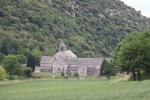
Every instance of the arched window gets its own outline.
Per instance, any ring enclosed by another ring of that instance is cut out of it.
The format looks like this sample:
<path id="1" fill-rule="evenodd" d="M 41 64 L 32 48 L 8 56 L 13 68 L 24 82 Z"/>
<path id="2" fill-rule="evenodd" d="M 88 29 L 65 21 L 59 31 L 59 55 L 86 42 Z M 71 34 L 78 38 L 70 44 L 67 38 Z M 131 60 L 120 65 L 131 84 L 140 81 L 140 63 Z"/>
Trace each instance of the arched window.
<path id="1" fill-rule="evenodd" d="M 61 50 L 62 51 L 64 51 L 64 47 L 62 45 Z"/>

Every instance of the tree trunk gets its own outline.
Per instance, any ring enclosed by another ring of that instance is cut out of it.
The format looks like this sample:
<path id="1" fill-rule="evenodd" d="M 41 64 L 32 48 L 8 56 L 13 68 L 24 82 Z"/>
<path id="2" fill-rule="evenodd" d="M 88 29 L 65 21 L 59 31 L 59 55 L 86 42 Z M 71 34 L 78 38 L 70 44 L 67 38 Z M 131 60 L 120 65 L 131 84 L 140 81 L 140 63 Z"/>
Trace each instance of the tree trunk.
<path id="1" fill-rule="evenodd" d="M 12 72 L 13 68 L 11 64 L 10 69 L 10 74 L 9 72 L 10 77 L 10 80 L 12 80 L 12 74 L 13 70 Z"/>
<path id="2" fill-rule="evenodd" d="M 141 81 L 141 75 L 140 70 L 138 70 L 137 77 L 138 77 L 138 81 Z"/>
<path id="3" fill-rule="evenodd" d="M 132 72 L 133 76 L 132 76 L 134 81 L 136 81 L 136 74 L 135 71 Z"/>
<path id="4" fill-rule="evenodd" d="M 12 74 L 10 72 L 9 77 L 10 75 L 10 81 L 12 78 Z"/>

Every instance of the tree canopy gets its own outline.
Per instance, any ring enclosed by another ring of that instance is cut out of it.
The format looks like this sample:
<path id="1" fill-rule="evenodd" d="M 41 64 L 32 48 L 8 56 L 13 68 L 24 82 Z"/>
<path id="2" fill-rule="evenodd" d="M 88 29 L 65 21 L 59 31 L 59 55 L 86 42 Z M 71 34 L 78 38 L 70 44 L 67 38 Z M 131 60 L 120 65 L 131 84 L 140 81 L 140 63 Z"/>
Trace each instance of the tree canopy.
<path id="1" fill-rule="evenodd" d="M 3 59 L 2 63 L 4 67 L 9 74 L 10 75 L 10 79 L 12 79 L 12 75 L 16 74 L 17 72 L 21 67 L 16 57 L 17 56 L 10 55 L 8 56 L 7 56 Z"/>
<path id="2" fill-rule="evenodd" d="M 33 68 L 32 69 L 33 73 L 35 69 L 35 57 L 31 54 L 33 53 L 29 52 L 27 58 L 27 67 Z"/>
<path id="3" fill-rule="evenodd" d="M 117 66 L 121 67 L 122 70 L 125 71 L 133 72 L 134 75 L 136 71 L 137 72 L 142 71 L 147 74 L 150 72 L 150 32 L 146 32 L 142 33 L 134 33 L 125 38 L 122 42 L 121 41 L 115 51 L 114 58 L 114 62 Z"/>

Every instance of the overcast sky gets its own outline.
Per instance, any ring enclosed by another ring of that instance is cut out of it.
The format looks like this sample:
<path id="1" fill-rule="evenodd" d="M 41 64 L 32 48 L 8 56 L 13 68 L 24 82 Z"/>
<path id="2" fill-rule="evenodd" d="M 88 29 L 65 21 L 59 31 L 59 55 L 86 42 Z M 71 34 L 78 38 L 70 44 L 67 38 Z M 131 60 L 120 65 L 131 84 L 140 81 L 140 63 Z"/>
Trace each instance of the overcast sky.
<path id="1" fill-rule="evenodd" d="M 150 0 L 122 0 L 120 1 L 124 1 L 124 3 L 136 9 L 136 10 L 140 10 L 144 16 L 150 17 Z"/>

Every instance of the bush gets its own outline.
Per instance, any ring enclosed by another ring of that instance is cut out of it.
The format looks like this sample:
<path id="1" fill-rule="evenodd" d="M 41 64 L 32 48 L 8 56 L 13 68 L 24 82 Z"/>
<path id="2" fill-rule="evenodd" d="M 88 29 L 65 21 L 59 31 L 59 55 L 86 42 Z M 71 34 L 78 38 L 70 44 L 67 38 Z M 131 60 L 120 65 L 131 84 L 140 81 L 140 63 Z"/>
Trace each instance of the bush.
<path id="1" fill-rule="evenodd" d="M 79 73 L 78 75 L 77 71 L 74 75 L 75 77 L 79 77 Z"/>
<path id="2" fill-rule="evenodd" d="M 24 67 L 23 70 L 23 74 L 28 77 L 31 77 L 32 75 L 32 68 L 26 67 Z"/>
<path id="3" fill-rule="evenodd" d="M 65 76 L 64 72 L 61 72 L 61 77 L 64 77 Z"/>
<path id="4" fill-rule="evenodd" d="M 16 67 L 14 71 L 14 75 L 19 75 L 17 76 L 22 75 L 22 70 L 23 72 L 21 65 L 20 64 L 16 64 Z"/>
<path id="5" fill-rule="evenodd" d="M 6 73 L 4 68 L 1 66 L 0 67 L 0 80 L 4 80 L 5 78 Z"/>

